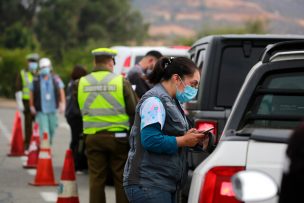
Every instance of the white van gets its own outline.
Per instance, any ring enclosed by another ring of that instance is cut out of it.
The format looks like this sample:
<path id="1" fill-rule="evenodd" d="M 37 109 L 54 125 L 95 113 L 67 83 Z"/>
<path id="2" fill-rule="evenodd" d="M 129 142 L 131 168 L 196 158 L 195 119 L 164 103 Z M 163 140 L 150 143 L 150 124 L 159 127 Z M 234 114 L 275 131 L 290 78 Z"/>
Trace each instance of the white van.
<path id="1" fill-rule="evenodd" d="M 148 51 L 155 50 L 161 52 L 163 56 L 176 57 L 180 56 L 189 57 L 188 51 L 190 47 L 184 46 L 171 46 L 173 47 L 159 46 L 152 47 L 144 46 L 136 46 L 132 47 L 124 46 L 114 46 L 110 48 L 117 50 L 118 52 L 117 56 L 115 57 L 115 61 L 116 63 L 114 69 L 114 73 L 119 74 L 126 76 L 129 70 L 143 58 Z"/>

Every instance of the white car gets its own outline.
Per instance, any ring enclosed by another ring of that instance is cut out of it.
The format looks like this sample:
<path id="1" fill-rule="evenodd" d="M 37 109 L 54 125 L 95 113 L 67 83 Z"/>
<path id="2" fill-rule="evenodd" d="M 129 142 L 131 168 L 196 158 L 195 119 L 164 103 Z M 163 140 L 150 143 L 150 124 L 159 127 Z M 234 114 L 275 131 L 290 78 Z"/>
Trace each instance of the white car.
<path id="1" fill-rule="evenodd" d="M 129 46 L 114 46 L 110 48 L 117 50 L 118 52 L 117 56 L 115 57 L 115 61 L 116 63 L 114 69 L 114 73 L 119 74 L 126 76 L 129 70 L 143 58 L 148 51 L 154 50 L 158 51 L 163 54 L 162 55 L 166 56 L 175 57 L 180 56 L 189 57 L 188 51 L 191 47 L 183 46 L 171 46 L 173 47 L 157 46 L 153 47 L 153 46 L 148 47 L 148 46 L 133 46 L 127 47 Z"/>
<path id="2" fill-rule="evenodd" d="M 255 65 L 248 74 L 235 102 L 222 134 L 222 136 L 216 149 L 195 169 L 192 180 L 188 200 L 189 203 L 234 203 L 241 202 L 236 199 L 232 188 L 231 177 L 239 171 L 248 170 L 258 170 L 272 177 L 278 185 L 281 181 L 287 143 L 288 139 L 293 130 L 301 121 L 304 117 L 304 41 L 298 41 L 296 42 L 285 42 L 276 44 L 268 47 L 263 56 L 260 62 Z M 273 203 L 277 202 L 277 196 L 261 202 L 266 203 Z"/>

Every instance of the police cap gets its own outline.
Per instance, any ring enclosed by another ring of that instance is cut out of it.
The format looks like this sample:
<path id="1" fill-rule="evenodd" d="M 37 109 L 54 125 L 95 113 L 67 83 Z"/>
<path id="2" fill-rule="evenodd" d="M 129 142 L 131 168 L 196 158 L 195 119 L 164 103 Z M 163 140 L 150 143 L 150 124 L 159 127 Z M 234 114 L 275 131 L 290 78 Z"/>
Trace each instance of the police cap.
<path id="1" fill-rule="evenodd" d="M 101 55 L 107 56 L 111 56 L 113 57 L 117 55 L 117 51 L 113 49 L 107 48 L 99 48 L 92 50 L 92 52 L 91 53 L 95 56 L 103 56 Z"/>
<path id="2" fill-rule="evenodd" d="M 39 59 L 39 54 L 35 53 L 30 53 L 32 54 L 28 54 L 26 57 L 27 60 L 30 61 L 36 61 L 36 63 Z"/>

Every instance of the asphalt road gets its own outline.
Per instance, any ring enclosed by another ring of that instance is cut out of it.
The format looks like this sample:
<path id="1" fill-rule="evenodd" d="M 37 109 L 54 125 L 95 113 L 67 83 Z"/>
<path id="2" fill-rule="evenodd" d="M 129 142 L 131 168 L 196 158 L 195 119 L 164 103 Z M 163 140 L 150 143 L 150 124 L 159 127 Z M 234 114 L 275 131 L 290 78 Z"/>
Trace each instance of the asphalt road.
<path id="1" fill-rule="evenodd" d="M 36 170 L 30 169 L 23 169 L 22 165 L 25 161 L 27 157 L 8 157 L 7 155 L 10 151 L 10 147 L 9 142 L 11 138 L 11 132 L 13 128 L 13 124 L 15 113 L 14 104 L 11 102 L 5 103 L 0 100 L 0 176 L 0 203 L 33 203 L 56 202 L 57 198 L 57 187 L 49 187 L 43 186 L 37 187 L 28 185 L 28 183 L 34 181 Z M 56 181 L 60 181 L 61 173 L 64 161 L 66 149 L 68 148 L 70 140 L 70 130 L 63 115 L 59 115 L 59 125 L 56 132 L 52 149 L 52 159 L 55 177 Z M 80 202 L 85 203 L 89 201 L 88 174 L 77 174 L 76 176 L 78 188 L 78 193 Z M 114 188 L 110 186 L 106 188 L 107 203 L 114 203 L 115 201 Z"/>

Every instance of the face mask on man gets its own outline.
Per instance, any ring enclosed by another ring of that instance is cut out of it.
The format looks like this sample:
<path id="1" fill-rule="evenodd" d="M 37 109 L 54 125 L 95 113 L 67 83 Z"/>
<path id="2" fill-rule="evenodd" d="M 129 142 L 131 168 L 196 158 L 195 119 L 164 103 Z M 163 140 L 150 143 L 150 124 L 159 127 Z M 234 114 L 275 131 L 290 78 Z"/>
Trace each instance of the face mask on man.
<path id="1" fill-rule="evenodd" d="M 182 81 L 180 77 L 178 78 L 180 79 L 182 83 L 185 88 L 184 87 L 184 91 L 180 92 L 176 86 L 177 90 L 176 95 L 176 99 L 182 103 L 188 102 L 189 101 L 193 99 L 197 95 L 198 89 L 190 86 L 191 85 L 185 85 L 183 81 Z"/>
<path id="2" fill-rule="evenodd" d="M 36 71 L 38 67 L 38 63 L 36 62 L 30 62 L 28 66 L 30 71 Z"/>
<path id="3" fill-rule="evenodd" d="M 42 68 L 40 71 L 40 74 L 43 75 L 49 75 L 50 73 L 50 68 L 48 67 L 44 67 L 46 68 Z"/>

